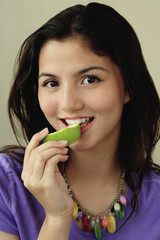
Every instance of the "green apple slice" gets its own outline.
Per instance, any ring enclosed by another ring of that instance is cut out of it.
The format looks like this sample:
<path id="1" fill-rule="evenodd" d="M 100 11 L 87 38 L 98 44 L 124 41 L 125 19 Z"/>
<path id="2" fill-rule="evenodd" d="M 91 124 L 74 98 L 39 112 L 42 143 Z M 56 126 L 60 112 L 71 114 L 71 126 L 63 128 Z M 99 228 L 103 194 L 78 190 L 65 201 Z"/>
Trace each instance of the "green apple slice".
<path id="1" fill-rule="evenodd" d="M 78 140 L 81 134 L 80 128 L 80 124 L 76 124 L 76 125 L 69 126 L 59 131 L 48 134 L 41 142 L 41 143 L 45 143 L 45 142 L 53 140 L 58 141 L 63 140 L 67 140 L 67 146 L 68 146 Z"/>

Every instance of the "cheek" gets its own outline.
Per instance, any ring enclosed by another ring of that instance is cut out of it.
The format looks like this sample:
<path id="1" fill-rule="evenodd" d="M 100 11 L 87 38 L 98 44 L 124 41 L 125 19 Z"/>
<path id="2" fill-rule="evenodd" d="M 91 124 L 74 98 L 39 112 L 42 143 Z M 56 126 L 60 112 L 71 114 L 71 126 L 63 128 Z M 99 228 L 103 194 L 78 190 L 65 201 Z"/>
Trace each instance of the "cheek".
<path id="1" fill-rule="evenodd" d="M 88 102 L 91 107 L 92 105 L 92 109 L 95 111 L 100 112 L 106 112 L 104 111 L 108 110 L 113 107 L 113 106 L 115 99 L 113 98 L 113 94 L 110 93 L 112 92 L 108 92 L 103 89 L 102 88 L 100 92 L 98 92 L 92 93 L 92 97 L 90 99 L 88 96 Z"/>
<path id="2" fill-rule="evenodd" d="M 96 112 L 102 113 L 104 114 L 108 112 L 119 111 L 121 112 L 123 108 L 124 104 L 124 96 L 123 91 L 120 91 L 121 88 L 116 87 L 112 88 L 114 87 L 104 89 L 106 88 L 101 89 L 101 91 L 96 93 L 96 92 L 92 94 L 92 98 L 89 101 L 91 107 L 92 105 L 92 110 L 94 110 Z"/>
<path id="3" fill-rule="evenodd" d="M 38 95 L 40 107 L 42 111 L 46 117 L 46 118 L 51 117 L 53 117 L 55 115 L 56 111 L 56 102 L 52 96 L 52 98 L 49 96 L 47 96 L 41 93 L 38 94 Z"/>

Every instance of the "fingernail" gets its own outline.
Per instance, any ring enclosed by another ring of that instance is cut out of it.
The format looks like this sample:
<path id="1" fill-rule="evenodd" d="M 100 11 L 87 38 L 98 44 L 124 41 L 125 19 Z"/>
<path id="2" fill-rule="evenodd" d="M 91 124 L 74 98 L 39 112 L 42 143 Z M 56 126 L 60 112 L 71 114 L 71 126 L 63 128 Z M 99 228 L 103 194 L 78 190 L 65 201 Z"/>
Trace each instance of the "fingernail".
<path id="1" fill-rule="evenodd" d="M 66 147 L 65 149 L 64 147 L 64 152 L 65 154 L 69 152 L 67 151 L 70 150 Z"/>
<path id="2" fill-rule="evenodd" d="M 67 155 L 64 156 L 64 161 L 68 160 L 69 156 Z"/>
<path id="3" fill-rule="evenodd" d="M 43 135 L 47 133 L 48 132 L 48 128 L 45 128 L 39 132 L 42 136 Z"/>
<path id="4" fill-rule="evenodd" d="M 57 142 L 59 143 L 57 144 L 63 145 L 67 145 L 67 140 L 62 140 Z"/>

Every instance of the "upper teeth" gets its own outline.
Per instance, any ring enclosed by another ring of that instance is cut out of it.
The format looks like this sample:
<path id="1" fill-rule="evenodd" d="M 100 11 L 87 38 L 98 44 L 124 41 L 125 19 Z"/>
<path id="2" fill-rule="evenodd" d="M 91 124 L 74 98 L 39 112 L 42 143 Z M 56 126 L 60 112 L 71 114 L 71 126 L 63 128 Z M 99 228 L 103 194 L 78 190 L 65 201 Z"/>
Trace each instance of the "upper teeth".
<path id="1" fill-rule="evenodd" d="M 82 123 L 90 121 L 89 120 L 89 118 L 82 118 L 78 119 L 74 119 L 74 120 L 69 119 L 65 119 L 66 123 L 69 125 L 79 124 Z"/>

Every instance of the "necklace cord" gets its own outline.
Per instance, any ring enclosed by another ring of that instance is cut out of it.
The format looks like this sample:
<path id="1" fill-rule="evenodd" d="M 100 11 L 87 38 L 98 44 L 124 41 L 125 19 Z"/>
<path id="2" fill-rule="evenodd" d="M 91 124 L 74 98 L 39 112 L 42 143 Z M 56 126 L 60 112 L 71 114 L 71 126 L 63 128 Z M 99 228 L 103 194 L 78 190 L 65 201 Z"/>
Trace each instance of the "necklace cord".
<path id="1" fill-rule="evenodd" d="M 118 192 L 114 200 L 109 207 L 102 212 L 98 213 L 99 214 L 94 214 L 90 212 L 85 208 L 83 206 L 80 202 L 76 195 L 74 193 L 69 183 L 68 179 L 64 173 L 63 176 L 65 180 L 67 187 L 68 192 L 70 196 L 73 200 L 77 202 L 78 208 L 81 209 L 82 212 L 90 216 L 92 216 L 92 218 L 97 219 L 101 218 L 107 215 L 112 213 L 113 206 L 114 206 L 120 197 L 121 193 L 122 195 L 123 187 L 122 189 L 125 176 L 125 171 L 123 168 L 122 172 L 119 185 Z"/>

